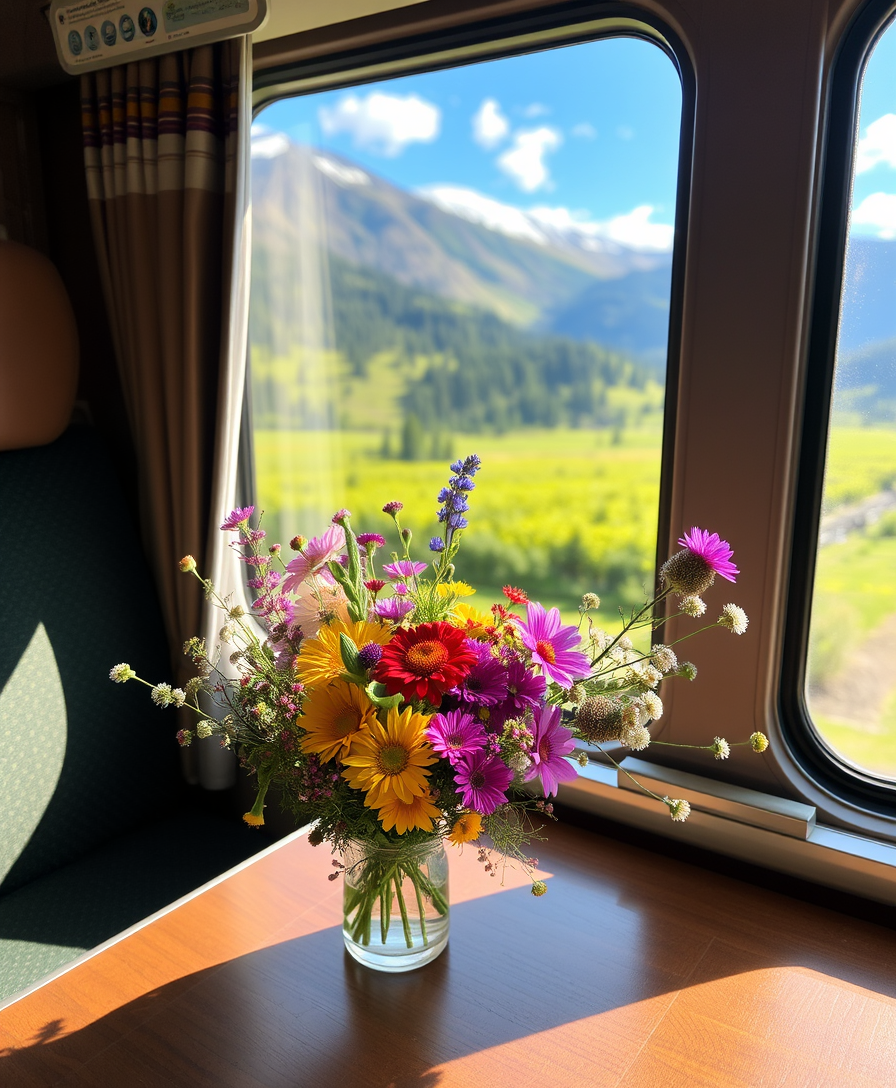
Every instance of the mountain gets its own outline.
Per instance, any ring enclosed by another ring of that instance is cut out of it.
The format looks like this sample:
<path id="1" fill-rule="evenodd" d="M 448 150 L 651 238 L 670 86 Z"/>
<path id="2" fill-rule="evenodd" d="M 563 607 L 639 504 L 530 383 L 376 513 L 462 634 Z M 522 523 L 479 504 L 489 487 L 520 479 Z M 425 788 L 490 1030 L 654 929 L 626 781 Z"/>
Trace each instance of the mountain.
<path id="1" fill-rule="evenodd" d="M 265 265 L 269 281 L 281 277 L 303 282 L 302 298 L 294 302 L 309 311 L 315 298 L 324 306 L 327 292 L 324 258 L 329 254 L 361 269 L 382 273 L 406 287 L 488 311 L 518 327 L 590 341 L 637 354 L 650 362 L 665 361 L 668 290 L 663 304 L 662 285 L 670 277 L 671 255 L 663 252 L 641 252 L 600 237 L 591 224 L 555 223 L 542 213 L 521 211 L 462 189 L 440 186 L 415 194 L 403 190 L 335 154 L 293 144 L 278 135 L 257 142 L 252 165 L 254 246 L 257 260 Z"/>

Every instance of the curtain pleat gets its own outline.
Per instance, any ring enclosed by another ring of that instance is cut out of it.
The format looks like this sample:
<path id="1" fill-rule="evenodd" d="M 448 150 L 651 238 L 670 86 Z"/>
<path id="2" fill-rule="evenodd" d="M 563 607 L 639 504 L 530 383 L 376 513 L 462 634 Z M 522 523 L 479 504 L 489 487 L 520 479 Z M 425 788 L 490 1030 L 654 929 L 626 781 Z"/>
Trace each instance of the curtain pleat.
<path id="1" fill-rule="evenodd" d="M 248 40 L 240 38 L 81 76 L 83 133 L 90 216 L 128 416 L 138 455 L 142 539 L 155 575 L 178 677 L 183 680 L 186 660 L 179 655 L 184 639 L 204 631 L 203 598 L 197 582 L 179 573 L 176 561 L 187 552 L 195 555 L 202 571 L 208 560 L 208 526 L 227 512 L 213 507 L 225 494 L 216 428 L 222 425 L 221 404 L 232 399 L 234 344 L 229 324 L 234 304 L 234 233 L 244 220 L 244 209 L 236 209 L 238 163 L 248 137 L 248 90 L 239 83 L 249 78 Z"/>

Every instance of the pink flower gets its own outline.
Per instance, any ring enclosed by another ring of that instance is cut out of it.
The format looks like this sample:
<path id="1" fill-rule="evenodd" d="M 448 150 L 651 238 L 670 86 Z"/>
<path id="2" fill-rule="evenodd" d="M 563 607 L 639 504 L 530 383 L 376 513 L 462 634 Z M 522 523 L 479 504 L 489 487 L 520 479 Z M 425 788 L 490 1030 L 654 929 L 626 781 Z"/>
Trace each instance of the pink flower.
<path id="1" fill-rule="evenodd" d="M 475 720 L 472 715 L 460 710 L 456 710 L 434 715 L 430 720 L 426 732 L 434 751 L 440 756 L 447 757 L 452 764 L 456 764 L 461 757 L 480 751 L 485 747 L 486 733 L 482 723 Z"/>
<path id="2" fill-rule="evenodd" d="M 248 519 L 254 511 L 254 506 L 249 506 L 245 508 L 234 508 L 219 528 L 226 531 L 239 529 Z"/>
<path id="3" fill-rule="evenodd" d="M 376 603 L 374 607 L 375 614 L 382 618 L 395 622 L 399 622 L 415 608 L 415 604 L 411 599 L 397 597 L 393 597 Z"/>
<path id="4" fill-rule="evenodd" d="M 704 560 L 715 573 L 732 582 L 736 582 L 736 577 L 741 571 L 730 561 L 733 554 L 728 542 L 720 539 L 717 533 L 710 533 L 694 526 L 690 531 L 678 540 L 678 544 L 687 549 Z"/>
<path id="5" fill-rule="evenodd" d="M 345 532 L 341 526 L 332 526 L 321 535 L 308 541 L 303 550 L 285 567 L 289 574 L 284 583 L 284 589 L 290 592 L 297 592 L 302 582 L 310 575 L 318 573 L 330 561 L 337 559 L 345 546 Z"/>
<path id="6" fill-rule="evenodd" d="M 546 705 L 535 725 L 533 747 L 530 753 L 532 762 L 523 779 L 528 782 L 539 775 L 545 796 L 556 794 L 560 782 L 574 779 L 578 776 L 576 771 L 565 757 L 574 750 L 575 742 L 571 731 L 560 724 L 561 707 Z"/>
<path id="7" fill-rule="evenodd" d="M 382 535 L 375 533 L 362 533 L 357 535 L 357 542 L 359 546 L 365 547 L 371 545 L 376 548 L 385 547 L 386 541 Z"/>
<path id="8" fill-rule="evenodd" d="M 539 665 L 547 679 L 568 687 L 577 679 L 585 678 L 590 672 L 590 661 L 585 654 L 572 648 L 579 644 L 580 636 L 575 626 L 562 626 L 559 610 L 555 607 L 546 612 L 542 605 L 536 602 L 530 602 L 527 607 L 527 619 L 520 627 L 520 635 L 525 646 L 531 650 L 533 662 Z"/>
<path id="9" fill-rule="evenodd" d="M 303 635 L 308 638 L 314 637 L 318 632 L 325 616 L 335 617 L 345 622 L 349 622 L 348 602 L 343 590 L 337 585 L 329 583 L 319 576 L 311 576 L 305 582 L 301 583 L 295 597 L 293 619 L 301 628 Z"/>
<path id="10" fill-rule="evenodd" d="M 507 800 L 505 792 L 513 778 L 513 771 L 498 757 L 488 755 L 484 750 L 461 756 L 455 767 L 455 782 L 463 798 L 464 806 L 483 815 L 489 815 Z"/>
<path id="11" fill-rule="evenodd" d="M 385 574 L 394 580 L 403 580 L 412 578 L 417 574 L 422 573 L 427 567 L 427 563 L 416 562 L 409 560 L 401 560 L 388 564 L 384 564 L 382 569 Z"/>

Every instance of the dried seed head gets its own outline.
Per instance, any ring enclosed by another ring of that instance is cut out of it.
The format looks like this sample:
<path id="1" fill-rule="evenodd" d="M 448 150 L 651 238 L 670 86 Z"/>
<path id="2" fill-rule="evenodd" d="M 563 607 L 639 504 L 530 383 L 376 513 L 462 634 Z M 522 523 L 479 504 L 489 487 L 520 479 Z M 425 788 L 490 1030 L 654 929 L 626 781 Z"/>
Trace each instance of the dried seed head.
<path id="1" fill-rule="evenodd" d="M 715 572 L 705 559 L 688 549 L 684 549 L 668 559 L 661 568 L 660 575 L 662 581 L 682 597 L 699 596 L 712 585 L 715 579 Z"/>
<path id="2" fill-rule="evenodd" d="M 593 743 L 606 743 L 620 738 L 623 725 L 623 715 L 622 708 L 618 701 L 603 695 L 595 695 L 584 700 L 577 712 L 575 723 L 580 736 Z"/>

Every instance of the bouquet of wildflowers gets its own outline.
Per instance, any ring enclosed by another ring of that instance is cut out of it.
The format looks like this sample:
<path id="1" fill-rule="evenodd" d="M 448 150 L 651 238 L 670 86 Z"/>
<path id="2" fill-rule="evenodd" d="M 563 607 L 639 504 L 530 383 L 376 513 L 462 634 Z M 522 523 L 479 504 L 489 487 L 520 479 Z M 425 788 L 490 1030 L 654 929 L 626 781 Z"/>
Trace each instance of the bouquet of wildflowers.
<path id="1" fill-rule="evenodd" d="M 216 735 L 257 781 L 257 796 L 245 822 L 260 826 L 269 789 L 275 786 L 282 802 L 302 822 L 315 821 L 311 841 L 327 841 L 344 857 L 358 844 L 396 849 L 389 862 L 369 863 L 345 904 L 354 936 L 369 942 L 372 914 L 379 903 L 381 925 L 396 894 L 409 935 L 403 888 L 409 878 L 423 923 L 424 900 L 447 912 L 441 890 L 414 859 L 414 850 L 430 841 L 477 842 L 486 870 L 494 874 L 504 859 L 519 862 L 532 876 L 535 895 L 545 893 L 527 846 L 537 834 L 532 817 L 552 814 L 551 798 L 588 760 L 580 742 L 599 746 L 610 741 L 640 752 L 651 743 L 649 725 L 664 713 L 657 689 L 664 677 L 695 678 L 695 666 L 679 661 L 673 646 L 656 642 L 644 651 L 636 649 L 630 636 L 639 627 L 660 628 L 656 605 L 668 596 L 678 603 L 665 611 L 698 619 L 707 611 L 701 596 L 719 576 L 734 583 L 737 573 L 727 541 L 695 527 L 679 541 L 683 548 L 661 567 L 659 591 L 612 634 L 596 626 L 589 614 L 600 605 L 596 594 L 583 597 L 578 625 L 566 625 L 557 608 L 545 609 L 518 588 L 504 587 L 505 601 L 480 610 L 469 601 L 475 591 L 455 576 L 455 563 L 480 462 L 474 454 L 451 465 L 451 478 L 438 497 L 442 534 L 429 542 L 430 562 L 412 557 L 412 533 L 401 525 L 401 502 L 388 502 L 382 510 L 393 520 L 402 548 L 381 564 L 385 538 L 375 532 L 354 532 L 348 510 L 339 510 L 322 536 L 290 540 L 293 557 L 286 561 L 280 544 L 267 545 L 264 529 L 251 525 L 252 507 L 234 510 L 222 525 L 250 573 L 248 584 L 256 594 L 250 613 L 200 577 L 205 591 L 224 613 L 218 648 L 193 637 L 184 648 L 198 672 L 182 691 L 165 684 L 148 685 L 158 706 L 189 706 L 199 722 L 177 734 L 181 744 Z M 740 607 L 727 603 L 711 626 L 743 634 L 749 621 Z M 650 794 L 680 822 L 689 814 L 688 801 Z M 717 736 L 705 749 L 720 760 L 729 755 L 729 743 Z M 137 675 L 123 663 L 111 671 L 119 683 Z M 757 732 L 745 743 L 762 752 L 768 741 Z M 188 555 L 180 569 L 200 578 Z"/>

